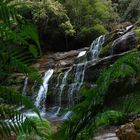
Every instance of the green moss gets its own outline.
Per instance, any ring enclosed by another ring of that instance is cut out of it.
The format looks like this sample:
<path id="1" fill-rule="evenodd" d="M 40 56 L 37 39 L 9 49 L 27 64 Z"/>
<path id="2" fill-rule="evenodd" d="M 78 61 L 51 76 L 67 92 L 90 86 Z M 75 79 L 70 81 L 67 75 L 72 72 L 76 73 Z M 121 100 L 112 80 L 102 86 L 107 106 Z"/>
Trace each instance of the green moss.
<path id="1" fill-rule="evenodd" d="M 117 33 L 118 33 L 118 31 L 114 31 L 108 34 L 108 39 L 104 42 L 103 47 L 100 52 L 99 56 L 102 57 L 104 57 L 110 55 L 112 51 L 112 45 L 113 41 L 119 37 Z"/>
<path id="2" fill-rule="evenodd" d="M 110 55 L 111 51 L 112 47 L 111 49 L 112 45 L 112 41 L 110 42 L 106 45 L 106 46 L 101 49 L 99 56 L 102 57 L 109 55 Z"/>
<path id="3" fill-rule="evenodd" d="M 134 31 L 136 36 L 137 43 L 140 44 L 140 28 L 139 28 Z"/>

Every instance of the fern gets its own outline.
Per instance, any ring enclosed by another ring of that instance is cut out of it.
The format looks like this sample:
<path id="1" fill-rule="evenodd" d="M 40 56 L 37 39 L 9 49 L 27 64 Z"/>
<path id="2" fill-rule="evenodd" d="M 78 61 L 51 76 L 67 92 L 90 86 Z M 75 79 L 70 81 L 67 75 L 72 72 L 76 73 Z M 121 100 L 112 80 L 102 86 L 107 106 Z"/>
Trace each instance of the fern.
<path id="1" fill-rule="evenodd" d="M 15 19 L 16 19 L 15 16 L 16 18 L 16 13 L 13 5 L 9 5 L 10 1 L 13 1 L 11 0 L 1 0 L 0 5 L 0 20 L 4 21 L 2 22 L 4 23 L 8 26 L 12 25 L 10 23 L 10 18 Z"/>
<path id="2" fill-rule="evenodd" d="M 0 98 L 1 102 L 0 105 L 0 130 L 1 128 L 0 134 L 0 138 L 7 137 L 11 135 L 14 131 L 14 134 L 18 135 L 20 133 L 24 134 L 28 132 L 29 133 L 33 131 L 34 130 L 37 134 L 36 126 L 33 121 L 32 121 L 27 117 L 23 113 L 23 111 L 25 111 L 29 109 L 31 109 L 35 112 L 40 116 L 39 112 L 38 110 L 30 100 L 26 97 L 19 93 L 18 93 L 13 89 L 9 88 L 5 86 L 0 86 Z M 21 109 L 19 108 L 20 106 L 21 108 Z"/>
<path id="3" fill-rule="evenodd" d="M 13 43 L 19 45 L 23 45 L 24 47 L 26 46 L 31 54 L 35 57 L 42 54 L 40 46 L 38 33 L 35 25 L 33 25 L 29 23 L 24 22 L 23 17 L 18 13 L 16 9 L 17 9 L 18 5 L 13 1 L 15 0 L 2 0 L 0 3 L 0 39 L 8 41 L 10 41 L 10 43 Z M 11 27 L 14 25 L 16 29 L 17 30 L 13 30 Z M 39 53 L 37 53 L 36 49 L 38 49 Z M 30 43 L 32 40 L 33 44 Z M 18 44 L 17 43 L 18 41 Z"/>
<path id="4" fill-rule="evenodd" d="M 70 120 L 65 122 L 60 129 L 56 136 L 60 138 L 63 134 L 64 135 L 63 140 L 77 140 L 83 138 L 88 140 L 88 139 L 92 138 L 93 135 L 96 127 L 95 122 L 97 114 L 103 109 L 105 98 L 108 96 L 107 91 L 112 82 L 116 79 L 121 77 L 123 78 L 128 76 L 134 73 L 138 75 L 140 74 L 140 65 L 139 61 L 140 57 L 140 52 L 131 52 L 126 55 L 118 60 L 107 70 L 103 73 L 101 75 L 98 79 L 96 83 L 96 85 L 92 90 L 86 91 L 87 92 L 82 94 L 86 95 L 86 99 L 81 103 L 77 105 L 74 107 L 73 112 L 74 115 L 73 116 Z M 86 137 L 83 136 L 85 135 Z"/>
<path id="5" fill-rule="evenodd" d="M 41 85 L 42 81 L 40 76 L 35 69 L 29 67 L 33 59 L 33 56 L 37 56 L 38 55 L 36 50 L 38 47 L 40 51 L 40 47 L 39 40 L 35 27 L 30 24 L 23 24 L 25 23 L 22 18 L 18 13 L 17 13 L 15 5 L 16 7 L 17 5 L 11 2 L 14 0 L 1 0 L 0 3 L 0 139 L 7 139 L 12 135 L 14 134 L 15 136 L 22 135 L 31 134 L 29 133 L 33 132 L 38 135 L 40 135 L 37 130 L 36 123 L 35 125 L 34 121 L 27 117 L 23 112 L 27 111 L 27 110 L 31 109 L 40 116 L 39 111 L 29 99 L 16 91 L 14 88 L 9 87 L 8 82 L 10 76 L 18 72 L 22 73 L 34 80 L 38 81 Z M 16 27 L 17 28 L 13 29 L 13 22 Z M 26 30 L 30 28 L 30 33 Z M 30 43 L 30 40 L 32 40 L 33 44 Z"/>

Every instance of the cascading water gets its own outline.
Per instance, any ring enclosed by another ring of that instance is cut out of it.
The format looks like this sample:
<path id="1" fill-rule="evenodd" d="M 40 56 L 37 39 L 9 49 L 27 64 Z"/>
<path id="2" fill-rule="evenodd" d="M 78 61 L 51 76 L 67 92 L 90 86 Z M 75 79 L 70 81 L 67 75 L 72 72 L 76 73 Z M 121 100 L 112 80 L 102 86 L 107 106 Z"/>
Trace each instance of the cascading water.
<path id="1" fill-rule="evenodd" d="M 63 90 L 67 82 L 67 77 L 72 68 L 71 66 L 69 70 L 68 68 L 68 71 L 66 71 L 62 80 L 62 84 L 60 86 L 59 101 L 59 106 L 55 114 L 56 115 L 58 115 L 61 109 L 61 102 L 63 101 L 61 101 Z"/>
<path id="2" fill-rule="evenodd" d="M 91 58 L 91 60 L 96 59 L 98 58 L 100 50 L 101 49 L 103 44 L 105 40 L 105 35 L 103 35 L 93 41 L 90 47 L 90 51 L 92 55 Z"/>
<path id="3" fill-rule="evenodd" d="M 48 89 L 48 83 L 54 71 L 53 69 L 49 69 L 49 70 L 45 72 L 45 74 L 43 78 L 43 85 L 41 85 L 35 102 L 36 108 L 37 106 L 40 110 L 41 108 L 41 112 L 42 111 L 46 110 L 43 108 L 45 108 L 44 103 L 45 101 L 43 100 L 47 97 L 46 96 Z M 42 99 L 43 101 L 43 105 L 41 105 L 42 103 Z M 41 107 L 42 106 L 44 107 Z"/>
<path id="4" fill-rule="evenodd" d="M 74 75 L 74 80 L 72 84 L 70 86 L 68 90 L 68 101 L 69 99 L 68 107 L 71 107 L 73 104 L 73 93 L 76 92 L 78 93 L 82 85 L 83 85 L 85 73 L 86 66 L 88 62 L 88 61 L 96 59 L 97 59 L 99 54 L 100 50 L 101 49 L 105 39 L 105 35 L 101 36 L 93 41 L 90 47 L 89 52 L 91 55 L 91 56 L 90 60 L 86 60 L 88 59 L 86 57 L 83 63 L 79 63 L 75 66 L 76 68 Z M 85 55 L 87 54 L 83 51 L 78 54 L 78 58 L 80 58 L 80 57 Z"/>
<path id="5" fill-rule="evenodd" d="M 70 108 L 74 103 L 73 95 L 74 97 L 76 92 L 76 96 L 79 97 L 79 91 L 81 87 L 83 84 L 85 75 L 85 71 L 87 63 L 92 60 L 97 59 L 99 54 L 100 49 L 101 49 L 105 39 L 105 36 L 100 36 L 100 37 L 93 41 L 88 52 L 87 51 L 83 51 L 78 54 L 77 59 L 80 60 L 82 56 L 85 59 L 81 61 L 83 62 L 82 63 L 74 64 L 73 67 L 71 67 L 65 72 L 61 82 L 60 83 L 62 73 L 60 73 L 57 79 L 57 83 L 55 87 L 56 88 L 57 96 L 56 100 L 54 104 L 57 109 L 54 113 L 53 111 L 53 115 L 57 116 L 59 114 L 62 107 L 62 95 L 64 91 L 66 84 L 68 88 L 67 94 L 68 102 L 67 107 Z M 45 72 L 45 74 L 43 78 L 43 85 L 41 85 L 37 96 L 35 101 L 35 105 L 40 109 L 41 113 L 45 113 L 45 102 L 46 96 L 48 89 L 48 83 L 50 79 L 53 74 L 54 70 L 53 69 L 49 69 L 49 70 Z M 70 72 L 73 72 L 74 77 L 71 84 L 68 87 L 67 79 Z M 64 119 L 68 118 L 69 115 L 70 117 L 71 112 L 67 112 L 63 117 L 64 117 Z M 25 89 L 28 83 L 28 79 L 25 79 L 24 88 L 23 90 L 25 91 Z M 90 54 L 90 58 L 89 60 L 88 54 Z"/>
<path id="6" fill-rule="evenodd" d="M 47 113 L 50 114 L 51 118 L 53 116 L 57 117 L 61 110 L 62 111 L 65 107 L 69 108 L 73 106 L 76 101 L 76 104 L 78 100 L 75 101 L 75 99 L 79 99 L 80 100 L 79 96 L 80 97 L 79 93 L 80 89 L 83 84 L 85 76 L 85 71 L 89 63 L 94 63 L 98 59 L 100 51 L 106 39 L 107 39 L 105 35 L 103 35 L 99 37 L 92 42 L 90 47 L 88 51 L 81 51 L 77 56 L 76 64 L 75 64 L 66 71 L 64 73 L 63 79 L 62 76 L 63 72 L 59 73 L 58 77 L 55 79 L 56 78 L 52 78 L 52 80 L 51 84 L 53 85 L 51 89 L 50 87 L 50 92 L 52 89 L 52 94 L 53 95 L 49 94 L 48 99 L 52 104 L 49 106 L 49 102 L 48 101 L 48 106 L 49 108 Z M 41 110 L 42 113 L 44 111 L 45 101 L 46 96 L 48 89 L 48 83 L 53 73 L 53 70 L 51 69 L 47 71 L 46 72 L 43 78 L 43 85 L 41 86 L 40 87 L 37 97 L 35 101 L 35 105 Z M 28 78 L 25 78 L 24 86 L 23 90 L 23 94 L 26 94 L 27 90 L 28 80 Z M 66 119 L 73 114 L 71 113 L 73 112 L 69 111 L 63 116 L 62 115 L 62 119 Z M 125 31 L 121 32 L 121 34 L 125 34 L 127 31 L 131 30 L 132 26 L 128 26 Z M 56 101 L 52 102 L 54 101 L 51 99 L 52 96 L 54 100 Z M 64 70 L 62 66 L 62 71 Z M 52 110 L 50 109 L 52 107 L 53 108 Z M 68 91 L 67 92 L 67 93 L 64 92 Z"/>
<path id="7" fill-rule="evenodd" d="M 82 86 L 84 80 L 84 76 L 86 64 L 86 62 L 84 63 L 80 63 L 75 66 L 76 68 L 75 72 L 74 77 L 73 83 L 69 86 L 68 93 L 68 99 L 69 103 L 68 104 L 68 108 L 72 106 L 73 104 L 73 94 L 75 91 L 79 91 L 81 86 Z"/>
<path id="8" fill-rule="evenodd" d="M 25 90 L 27 90 L 28 82 L 28 77 L 25 77 L 24 85 L 22 93 L 23 95 L 27 95 L 27 91 Z"/>

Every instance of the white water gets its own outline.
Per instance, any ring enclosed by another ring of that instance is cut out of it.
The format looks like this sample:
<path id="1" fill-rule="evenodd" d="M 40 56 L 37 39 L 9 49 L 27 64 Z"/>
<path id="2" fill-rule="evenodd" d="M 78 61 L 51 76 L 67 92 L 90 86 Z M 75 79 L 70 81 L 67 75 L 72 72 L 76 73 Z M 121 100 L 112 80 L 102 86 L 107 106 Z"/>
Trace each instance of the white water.
<path id="1" fill-rule="evenodd" d="M 46 96 L 48 89 L 48 84 L 49 80 L 51 77 L 54 71 L 53 69 L 49 69 L 49 70 L 45 72 L 45 74 L 43 78 L 43 85 L 41 85 L 35 102 L 36 107 L 40 108 L 41 107 L 42 101 L 45 101 L 43 100 L 47 97 Z M 42 110 L 43 112 L 44 108 L 44 106 Z M 44 102 L 43 105 L 45 104 Z"/>
<path id="2" fill-rule="evenodd" d="M 83 85 L 85 74 L 85 72 L 86 66 L 88 62 L 85 58 L 85 62 L 84 63 L 80 63 L 76 65 L 76 69 L 74 75 L 74 79 L 73 83 L 70 86 L 68 90 L 68 101 L 69 99 L 68 107 L 72 106 L 73 104 L 73 96 L 74 92 L 77 93 L 79 92 L 82 85 Z M 101 36 L 92 42 L 91 47 L 90 45 L 90 49 L 89 51 L 91 55 L 91 60 L 97 59 L 99 55 L 100 49 L 101 49 L 105 39 L 105 35 L 104 35 L 102 36 Z M 78 56 L 86 55 L 82 52 L 84 51 L 80 52 Z M 79 96 L 78 94 L 77 96 Z"/>
<path id="3" fill-rule="evenodd" d="M 68 99 L 69 103 L 68 104 L 68 108 L 72 106 L 74 104 L 73 99 L 73 93 L 76 92 L 78 93 L 83 83 L 84 79 L 85 70 L 87 62 L 83 63 L 80 63 L 76 65 L 76 69 L 74 75 L 74 79 L 73 83 L 69 86 L 68 93 Z"/>
<path id="4" fill-rule="evenodd" d="M 78 54 L 77 58 L 84 56 L 86 53 L 86 51 L 82 51 Z"/>
<path id="5" fill-rule="evenodd" d="M 66 71 L 62 80 L 62 84 L 60 86 L 59 101 L 59 106 L 55 114 L 56 115 L 58 115 L 61 109 L 62 96 L 63 90 L 65 86 L 67 83 L 67 79 L 68 75 L 72 68 L 71 66 L 69 70 L 68 68 L 68 71 Z"/>
<path id="6" fill-rule="evenodd" d="M 70 118 L 72 114 L 72 111 L 68 111 L 63 117 L 62 120 L 66 120 Z"/>
<path id="7" fill-rule="evenodd" d="M 28 84 L 28 77 L 26 77 L 24 83 L 23 91 L 22 92 L 23 95 L 27 95 L 27 92 L 26 92 Z"/>
<path id="8" fill-rule="evenodd" d="M 100 49 L 101 49 L 105 39 L 105 35 L 101 36 L 93 41 L 90 47 L 90 51 L 92 54 L 92 60 L 95 59 L 97 59 L 99 55 Z"/>

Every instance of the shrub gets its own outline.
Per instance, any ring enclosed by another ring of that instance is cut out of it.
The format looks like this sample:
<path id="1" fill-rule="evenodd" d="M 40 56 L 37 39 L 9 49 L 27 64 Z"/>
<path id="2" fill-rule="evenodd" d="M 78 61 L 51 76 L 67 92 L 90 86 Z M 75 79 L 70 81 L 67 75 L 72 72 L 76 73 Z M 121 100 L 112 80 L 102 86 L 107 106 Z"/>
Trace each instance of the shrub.
<path id="1" fill-rule="evenodd" d="M 84 43 L 82 44 L 89 45 L 91 43 L 94 38 L 96 38 L 101 35 L 107 33 L 107 31 L 103 25 L 97 24 L 95 25 L 94 25 L 91 27 L 85 27 L 81 28 L 81 30 L 77 36 L 79 39 L 80 40 Z"/>

